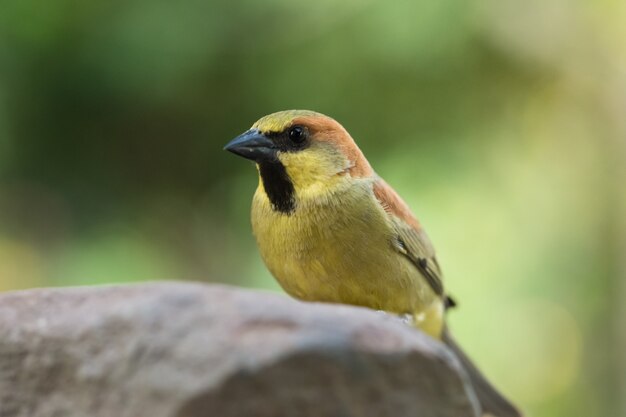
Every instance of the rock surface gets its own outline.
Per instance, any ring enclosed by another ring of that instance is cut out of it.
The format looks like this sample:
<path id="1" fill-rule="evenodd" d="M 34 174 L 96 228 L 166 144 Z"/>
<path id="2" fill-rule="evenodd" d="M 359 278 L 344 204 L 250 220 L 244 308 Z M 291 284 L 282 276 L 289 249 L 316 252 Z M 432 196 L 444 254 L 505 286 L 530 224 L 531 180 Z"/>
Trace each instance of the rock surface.
<path id="1" fill-rule="evenodd" d="M 412 329 L 393 317 L 365 309 L 327 304 L 302 303 L 277 294 L 213 285 L 172 283 L 125 286 L 30 290 L 0 295 L 0 417 L 202 417 L 217 416 L 288 417 L 345 417 L 360 416 L 385 417 L 474 417 L 478 414 L 474 394 L 460 366 L 445 346 Z"/>

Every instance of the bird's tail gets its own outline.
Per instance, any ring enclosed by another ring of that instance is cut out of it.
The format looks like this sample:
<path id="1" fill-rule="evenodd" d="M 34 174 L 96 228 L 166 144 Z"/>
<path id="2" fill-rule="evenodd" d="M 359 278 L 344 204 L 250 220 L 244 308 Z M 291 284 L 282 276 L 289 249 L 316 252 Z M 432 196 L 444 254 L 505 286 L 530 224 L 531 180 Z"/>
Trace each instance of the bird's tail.
<path id="1" fill-rule="evenodd" d="M 454 353 L 458 358 L 468 374 L 474 390 L 480 403 L 483 412 L 483 416 L 504 417 L 523 417 L 518 409 L 493 387 L 461 349 L 452 337 L 448 329 L 445 328 L 442 335 L 442 340 Z"/>

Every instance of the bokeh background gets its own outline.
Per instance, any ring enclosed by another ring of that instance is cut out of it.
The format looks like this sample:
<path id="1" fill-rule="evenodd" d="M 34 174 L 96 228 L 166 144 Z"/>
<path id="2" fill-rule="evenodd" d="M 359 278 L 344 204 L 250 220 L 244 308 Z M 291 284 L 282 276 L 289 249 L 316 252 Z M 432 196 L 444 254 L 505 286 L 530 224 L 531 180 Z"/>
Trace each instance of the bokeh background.
<path id="1" fill-rule="evenodd" d="M 252 165 L 222 151 L 222 146 L 264 114 L 288 108 L 309 108 L 334 116 L 352 133 L 378 172 L 402 194 L 426 226 L 438 250 L 450 291 L 461 306 L 449 316 L 454 333 L 487 374 L 532 416 L 626 416 L 626 220 L 626 3 L 622 1 L 461 0 L 380 2 L 368 0 L 300 2 L 281 0 L 260 2 L 133 0 L 103 2 L 14 0 L 0 3 L 0 290 L 168 279 L 210 281 L 279 291 L 258 256 L 249 226 L 249 206 L 258 179 Z"/>

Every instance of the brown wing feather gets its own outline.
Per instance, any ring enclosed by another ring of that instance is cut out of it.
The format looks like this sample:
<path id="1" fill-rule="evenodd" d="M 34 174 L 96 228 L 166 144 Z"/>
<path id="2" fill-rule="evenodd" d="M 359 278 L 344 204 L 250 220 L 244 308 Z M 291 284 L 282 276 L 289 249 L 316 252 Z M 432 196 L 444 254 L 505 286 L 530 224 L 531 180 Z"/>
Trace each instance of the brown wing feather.
<path id="1" fill-rule="evenodd" d="M 394 190 L 383 179 L 377 179 L 373 186 L 375 196 L 385 210 L 390 215 L 396 234 L 396 239 L 393 243 L 394 247 L 411 261 L 425 278 L 435 293 L 440 296 L 444 295 L 441 271 L 435 257 L 434 249 L 428 237 L 408 206 Z"/>

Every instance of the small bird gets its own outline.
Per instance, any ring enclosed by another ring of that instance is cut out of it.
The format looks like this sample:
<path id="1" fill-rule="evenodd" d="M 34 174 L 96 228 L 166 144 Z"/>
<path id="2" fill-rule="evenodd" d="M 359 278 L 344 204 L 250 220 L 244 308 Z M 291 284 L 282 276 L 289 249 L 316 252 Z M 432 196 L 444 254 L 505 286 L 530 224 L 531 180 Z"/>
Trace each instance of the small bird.
<path id="1" fill-rule="evenodd" d="M 446 310 L 455 305 L 444 289 L 441 270 L 432 245 L 422 226 L 402 199 L 373 169 L 348 132 L 334 119 L 316 112 L 305 110 L 286 110 L 262 117 L 248 130 L 228 143 L 224 149 L 256 163 L 260 180 L 253 198 L 251 218 L 253 230 L 261 255 L 267 267 L 287 293 L 301 300 L 350 304 L 381 310 L 408 318 L 412 324 L 434 338 L 442 341 L 452 349 L 466 369 L 485 415 L 500 417 L 521 417 L 520 412 L 491 385 L 458 346 L 445 325 Z"/>

